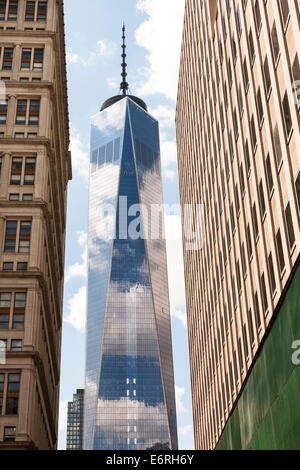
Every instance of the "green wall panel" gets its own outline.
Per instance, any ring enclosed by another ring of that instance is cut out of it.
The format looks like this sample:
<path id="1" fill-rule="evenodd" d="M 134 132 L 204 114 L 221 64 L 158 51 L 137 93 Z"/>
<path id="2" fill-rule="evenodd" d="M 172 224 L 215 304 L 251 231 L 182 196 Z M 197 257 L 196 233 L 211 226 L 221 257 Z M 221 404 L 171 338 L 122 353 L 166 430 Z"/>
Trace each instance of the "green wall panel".
<path id="1" fill-rule="evenodd" d="M 296 340 L 300 340 L 300 265 L 294 276 L 276 319 L 257 359 L 243 391 L 227 423 L 217 446 L 217 450 L 238 450 L 242 449 L 261 450 L 285 449 L 300 450 L 300 365 L 296 366 L 292 363 L 292 343 Z"/>

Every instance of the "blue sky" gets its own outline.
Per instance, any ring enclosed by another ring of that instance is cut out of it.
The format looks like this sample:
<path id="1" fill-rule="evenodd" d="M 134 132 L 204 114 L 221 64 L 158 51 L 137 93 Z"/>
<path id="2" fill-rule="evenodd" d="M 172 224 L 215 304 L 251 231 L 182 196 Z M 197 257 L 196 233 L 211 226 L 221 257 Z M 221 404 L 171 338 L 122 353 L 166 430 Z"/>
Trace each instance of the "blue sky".
<path id="1" fill-rule="evenodd" d="M 65 14 L 71 136 L 71 147 L 73 163 L 73 179 L 69 186 L 64 307 L 59 434 L 59 449 L 65 449 L 66 431 L 66 407 L 76 389 L 84 386 L 86 286 L 86 253 L 88 209 L 88 181 L 90 117 L 99 111 L 102 103 L 109 97 L 119 93 L 121 66 L 121 26 L 124 19 L 127 29 L 128 79 L 131 93 L 141 97 L 147 102 L 150 111 L 160 122 L 164 194 L 165 203 L 171 205 L 179 203 L 174 120 L 175 112 L 184 0 L 86 0 L 83 5 L 82 0 L 65 0 Z M 179 438 L 180 449 L 193 449 L 193 437 L 185 303 L 180 220 L 179 216 L 166 216 L 166 226 L 175 375 Z"/>

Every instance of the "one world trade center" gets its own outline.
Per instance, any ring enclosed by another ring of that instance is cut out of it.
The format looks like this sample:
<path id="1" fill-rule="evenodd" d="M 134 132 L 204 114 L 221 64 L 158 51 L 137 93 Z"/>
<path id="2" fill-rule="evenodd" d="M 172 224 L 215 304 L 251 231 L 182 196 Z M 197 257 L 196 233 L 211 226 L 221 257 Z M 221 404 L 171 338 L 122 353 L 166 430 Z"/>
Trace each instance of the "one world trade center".
<path id="1" fill-rule="evenodd" d="M 86 376 L 84 414 L 84 450 L 165 450 L 178 448 L 169 299 L 166 246 L 162 228 L 164 223 L 162 214 L 155 222 L 150 215 L 154 207 L 162 207 L 163 200 L 158 122 L 148 112 L 146 104 L 140 99 L 129 94 L 126 79 L 126 65 L 125 26 L 123 26 L 123 54 L 121 94 L 107 100 L 103 105 L 100 112 L 92 118 L 89 205 L 87 334 L 86 351 Z"/>

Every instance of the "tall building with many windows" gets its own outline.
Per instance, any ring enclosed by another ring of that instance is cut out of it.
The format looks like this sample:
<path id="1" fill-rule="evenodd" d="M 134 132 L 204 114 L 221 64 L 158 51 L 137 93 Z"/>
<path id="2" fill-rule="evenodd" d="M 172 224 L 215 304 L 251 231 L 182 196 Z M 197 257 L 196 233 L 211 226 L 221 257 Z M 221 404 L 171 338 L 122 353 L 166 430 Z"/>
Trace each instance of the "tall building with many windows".
<path id="1" fill-rule="evenodd" d="M 77 389 L 76 393 L 73 396 L 73 401 L 68 403 L 67 426 L 67 450 L 83 450 L 83 423 L 84 401 L 84 389 Z"/>
<path id="2" fill-rule="evenodd" d="M 157 225 L 151 224 L 151 206 L 162 206 L 162 186 L 158 122 L 147 112 L 147 107 L 142 100 L 127 94 L 125 54 L 125 43 L 123 43 L 123 80 L 121 87 L 123 94 L 106 100 L 101 110 L 92 120 L 88 252 L 88 298 L 84 442 L 84 450 L 124 450 L 177 449 L 177 430 L 167 267 L 165 240 L 158 228 L 164 224 L 163 216 L 156 219 Z M 155 233 L 151 236 L 151 226 Z"/>
<path id="3" fill-rule="evenodd" d="M 42 1 L 2 0 L 0 5 L 0 171 L 0 341 L 6 351 L 5 363 L 0 363 L 0 449 L 56 449 L 57 442 L 60 364 L 66 209 L 67 186 L 71 175 L 71 160 L 69 150 L 69 134 L 65 58 L 63 2 L 55 0 Z"/>
<path id="4" fill-rule="evenodd" d="M 300 161 L 299 157 L 300 135 L 299 117 L 300 101 L 299 87 L 300 83 L 300 15 L 298 2 L 286 0 L 186 0 L 176 120 L 181 204 L 203 204 L 205 210 L 204 241 L 201 251 L 184 251 L 194 421 L 196 449 L 273 449 L 300 449 L 299 427 L 300 409 L 295 400 L 300 381 L 296 340 L 300 340 L 299 254 L 300 248 L 299 216 L 300 202 Z"/>

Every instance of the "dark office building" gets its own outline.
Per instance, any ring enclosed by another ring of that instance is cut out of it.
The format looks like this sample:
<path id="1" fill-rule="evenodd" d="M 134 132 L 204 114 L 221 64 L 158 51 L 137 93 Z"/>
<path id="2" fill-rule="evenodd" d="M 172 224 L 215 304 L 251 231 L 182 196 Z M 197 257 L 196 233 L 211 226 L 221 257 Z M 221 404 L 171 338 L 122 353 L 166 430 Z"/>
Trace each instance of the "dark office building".
<path id="1" fill-rule="evenodd" d="M 77 389 L 76 393 L 73 396 L 73 401 L 68 403 L 67 429 L 67 450 L 83 450 L 83 420 L 84 398 L 84 389 Z"/>

